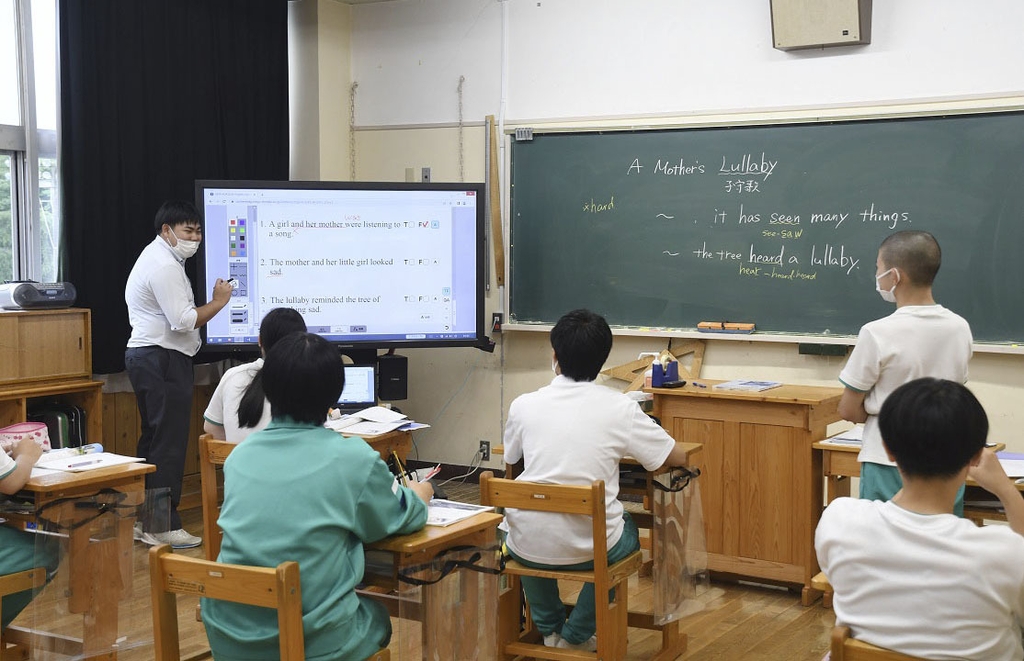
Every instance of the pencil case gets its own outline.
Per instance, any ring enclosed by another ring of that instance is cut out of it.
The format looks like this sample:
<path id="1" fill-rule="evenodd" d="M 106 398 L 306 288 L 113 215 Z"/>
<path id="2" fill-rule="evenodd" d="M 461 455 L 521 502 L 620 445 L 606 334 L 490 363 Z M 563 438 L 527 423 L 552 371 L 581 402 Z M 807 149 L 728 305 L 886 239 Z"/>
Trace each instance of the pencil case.
<path id="1" fill-rule="evenodd" d="M 46 451 L 50 450 L 51 446 L 47 427 L 44 423 L 27 421 L 10 425 L 0 429 L 0 449 L 6 452 L 12 451 L 15 445 L 26 435 L 32 437 Z"/>

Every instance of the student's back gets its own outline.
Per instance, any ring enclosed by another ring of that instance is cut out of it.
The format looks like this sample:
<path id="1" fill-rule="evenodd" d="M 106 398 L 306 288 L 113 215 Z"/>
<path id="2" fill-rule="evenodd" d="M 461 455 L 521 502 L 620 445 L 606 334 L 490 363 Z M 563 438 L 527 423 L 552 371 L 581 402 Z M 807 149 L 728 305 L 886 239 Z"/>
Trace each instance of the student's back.
<path id="1" fill-rule="evenodd" d="M 418 531 L 426 522 L 431 485 L 412 482 L 407 487 L 397 485 L 384 462 L 363 440 L 345 438 L 323 427 L 328 408 L 336 402 L 344 386 L 343 364 L 335 346 L 315 334 L 293 333 L 279 340 L 267 354 L 263 370 L 265 393 L 272 410 L 272 422 L 239 445 L 226 460 L 224 470 L 224 502 L 218 522 L 224 533 L 219 562 L 272 567 L 288 559 L 300 563 L 306 659 L 313 661 L 340 661 L 365 658 L 388 643 L 392 629 L 386 607 L 354 593 L 355 585 L 362 580 L 364 564 L 362 542 L 373 542 L 391 534 Z M 273 611 L 228 602 L 203 599 L 201 611 L 214 657 L 222 661 L 268 661 L 278 658 L 277 621 Z"/>
<path id="2" fill-rule="evenodd" d="M 819 561 L 835 592 L 833 603 L 837 622 L 850 627 L 854 637 L 873 644 L 928 659 L 1023 659 L 1020 616 L 1024 611 L 1024 538 L 1003 526 L 978 526 L 954 515 L 922 515 L 903 509 L 894 503 L 841 497 L 829 505 L 822 517 L 815 537 Z"/>
<path id="3" fill-rule="evenodd" d="M 819 563 L 833 587 L 836 624 L 850 627 L 853 637 L 876 645 L 923 658 L 986 661 L 990 659 L 1024 659 L 1020 631 L 1024 616 L 1024 501 L 993 452 L 985 449 L 988 427 L 987 415 L 975 396 L 960 383 L 924 377 L 900 386 L 887 398 L 879 414 L 879 427 L 887 455 L 895 461 L 903 487 L 890 501 L 838 498 L 824 510 L 816 532 L 815 546 Z M 953 514 L 955 501 L 968 475 L 1000 501 L 1010 525 L 979 528 Z"/>

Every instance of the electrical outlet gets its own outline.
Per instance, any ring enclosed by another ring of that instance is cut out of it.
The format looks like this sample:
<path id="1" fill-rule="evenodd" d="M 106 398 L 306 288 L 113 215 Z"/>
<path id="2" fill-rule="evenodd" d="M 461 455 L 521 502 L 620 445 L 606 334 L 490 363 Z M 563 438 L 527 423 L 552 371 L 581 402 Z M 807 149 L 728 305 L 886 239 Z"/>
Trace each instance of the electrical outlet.
<path id="1" fill-rule="evenodd" d="M 481 455 L 481 460 L 486 462 L 490 460 L 491 444 L 489 441 L 484 440 L 480 440 L 478 450 Z"/>

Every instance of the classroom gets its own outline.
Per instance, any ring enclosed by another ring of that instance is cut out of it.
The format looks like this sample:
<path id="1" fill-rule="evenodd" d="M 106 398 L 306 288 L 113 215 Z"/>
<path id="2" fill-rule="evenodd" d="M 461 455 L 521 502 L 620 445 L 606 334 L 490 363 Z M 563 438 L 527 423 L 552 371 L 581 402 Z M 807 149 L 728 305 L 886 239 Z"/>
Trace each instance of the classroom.
<path id="1" fill-rule="evenodd" d="M 415 457 L 458 473 L 472 469 L 500 471 L 505 467 L 500 453 L 480 461 L 480 441 L 499 447 L 512 400 L 551 382 L 550 323 L 513 323 L 504 268 L 510 268 L 510 170 L 516 129 L 532 129 L 535 134 L 632 131 L 827 122 L 831 120 L 938 116 L 1024 110 L 1024 63 L 1019 42 L 1024 6 L 1013 0 L 994 0 L 980 5 L 949 0 L 859 0 L 871 6 L 871 43 L 790 50 L 773 49 L 772 2 L 704 2 L 694 0 L 294 0 L 288 2 L 288 178 L 294 181 L 418 182 L 427 168 L 433 182 L 484 182 L 499 172 L 497 190 L 503 215 L 500 251 L 488 237 L 484 320 L 503 315 L 502 330 L 489 332 L 494 348 L 404 348 L 399 352 L 408 358 L 408 398 L 396 403 L 409 418 L 431 425 L 415 433 Z M 699 334 L 690 329 L 617 329 L 607 368 L 696 339 L 704 341 L 700 379 L 752 379 L 834 389 L 849 352 L 800 353 L 799 345 L 822 340 L 794 332 L 775 338 Z M 989 439 L 1024 453 L 1024 408 L 1019 405 L 1024 374 L 1024 342 L 976 343 L 967 384 L 989 414 Z M 874 221 L 892 230 L 900 221 L 889 209 L 830 209 L 824 204 L 803 226 Z M 773 176 L 771 155 L 755 153 L 707 166 Z M 125 374 L 97 374 L 112 410 L 130 401 L 131 387 Z M 838 247 L 820 243 L 808 265 L 835 263 L 836 269 L 855 269 L 858 264 Z M 698 174 L 696 164 L 672 159 L 648 167 L 663 176 L 683 178 Z M 801 222 L 783 209 L 760 211 L 773 231 L 788 232 Z M 952 232 L 938 236 L 947 263 L 963 262 L 956 249 L 972 239 Z M 777 254 L 755 255 L 752 244 L 744 276 L 771 270 Z M 585 211 L 595 217 L 616 208 L 616 198 L 593 196 L 585 201 Z M 219 371 L 204 367 L 197 370 L 197 385 L 208 397 Z M 813 279 L 809 273 L 781 268 L 774 278 Z M 849 336 L 828 339 L 827 345 L 853 348 L 855 329 Z M 489 116 L 499 137 L 497 153 L 489 153 Z M 681 289 L 691 283 L 665 280 L 648 286 Z M 998 280 L 998 264 L 992 264 L 978 281 Z M 936 301 L 943 303 L 941 270 L 936 283 Z M 731 319 L 757 323 L 738 308 Z M 862 259 L 861 268 L 873 269 L 874 254 Z M 827 428 L 830 434 L 849 426 L 840 422 Z M 970 290 L 970 283 L 957 281 L 957 290 Z M 622 381 L 607 380 L 608 385 L 622 390 Z"/>

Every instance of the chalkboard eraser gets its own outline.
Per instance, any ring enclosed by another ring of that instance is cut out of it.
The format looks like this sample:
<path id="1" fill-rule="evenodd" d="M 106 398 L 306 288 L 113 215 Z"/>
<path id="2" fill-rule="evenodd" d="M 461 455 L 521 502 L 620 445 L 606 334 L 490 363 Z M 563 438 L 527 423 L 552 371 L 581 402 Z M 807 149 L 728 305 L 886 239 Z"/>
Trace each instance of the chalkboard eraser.
<path id="1" fill-rule="evenodd" d="M 754 332 L 756 324 L 747 322 L 721 322 L 703 321 L 698 323 L 697 328 L 698 332 L 723 333 L 734 333 L 749 334 Z"/>

